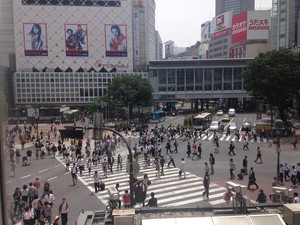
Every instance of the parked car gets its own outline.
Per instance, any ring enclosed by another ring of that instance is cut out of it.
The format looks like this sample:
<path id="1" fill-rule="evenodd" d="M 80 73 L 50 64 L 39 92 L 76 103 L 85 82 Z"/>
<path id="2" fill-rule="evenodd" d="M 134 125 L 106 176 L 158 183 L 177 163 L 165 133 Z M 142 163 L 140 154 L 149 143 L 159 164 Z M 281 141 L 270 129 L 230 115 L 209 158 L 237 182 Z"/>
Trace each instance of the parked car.
<path id="1" fill-rule="evenodd" d="M 209 131 L 214 131 L 218 132 L 220 127 L 220 122 L 218 121 L 212 121 L 209 128 Z"/>
<path id="2" fill-rule="evenodd" d="M 222 119 L 222 122 L 229 122 L 231 120 L 228 114 L 225 114 Z"/>
<path id="3" fill-rule="evenodd" d="M 218 110 L 217 112 L 217 116 L 223 116 L 223 110 Z"/>
<path id="4" fill-rule="evenodd" d="M 235 132 L 237 128 L 237 124 L 234 122 L 230 122 L 232 123 L 228 123 L 228 126 L 230 130 L 230 132 Z"/>

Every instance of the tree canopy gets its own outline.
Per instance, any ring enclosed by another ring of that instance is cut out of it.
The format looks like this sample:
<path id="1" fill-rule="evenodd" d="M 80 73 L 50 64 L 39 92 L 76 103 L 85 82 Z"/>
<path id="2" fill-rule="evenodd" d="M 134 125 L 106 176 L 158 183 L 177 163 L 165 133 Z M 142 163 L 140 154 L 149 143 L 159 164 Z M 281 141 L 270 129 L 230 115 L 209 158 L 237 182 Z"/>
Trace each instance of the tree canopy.
<path id="1" fill-rule="evenodd" d="M 151 85 L 148 80 L 145 79 L 138 75 L 128 75 L 126 76 L 121 76 L 114 78 L 108 86 L 107 91 L 105 95 L 99 98 L 93 103 L 92 108 L 101 108 L 101 101 L 106 102 L 113 108 L 121 105 L 127 107 L 129 107 L 129 111 L 132 116 L 132 111 L 133 107 L 149 106 L 151 103 L 153 97 L 152 93 L 152 89 Z"/>
<path id="2" fill-rule="evenodd" d="M 278 51 L 273 51 L 259 54 L 255 59 L 248 63 L 246 69 L 242 74 L 245 80 L 245 88 L 248 92 L 254 96 L 264 98 L 271 105 L 279 107 L 279 112 L 281 117 L 285 117 L 283 111 L 289 102 L 291 103 L 297 97 L 299 88 L 300 80 L 300 54 L 293 52 L 289 50 L 282 50 Z"/>

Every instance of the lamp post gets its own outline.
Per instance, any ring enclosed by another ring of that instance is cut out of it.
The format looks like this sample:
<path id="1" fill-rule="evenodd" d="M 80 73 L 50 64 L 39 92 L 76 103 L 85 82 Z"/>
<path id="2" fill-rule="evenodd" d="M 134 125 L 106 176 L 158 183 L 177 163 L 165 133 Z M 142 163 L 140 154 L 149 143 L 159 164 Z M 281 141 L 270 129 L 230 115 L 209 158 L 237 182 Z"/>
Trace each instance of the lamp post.
<path id="1" fill-rule="evenodd" d="M 37 134 L 36 139 L 39 140 L 38 136 L 39 137 L 38 125 L 39 127 L 39 109 L 37 109 L 39 108 L 35 109 L 34 115 L 33 115 L 36 120 L 36 126 Z"/>
<path id="2" fill-rule="evenodd" d="M 276 135 L 276 143 L 274 144 L 277 144 L 276 150 L 277 154 L 277 180 L 279 180 L 280 160 L 280 138 L 285 128 L 284 129 L 284 124 L 282 120 L 280 119 L 276 119 L 274 122 L 272 129 L 273 130 L 273 134 Z"/>

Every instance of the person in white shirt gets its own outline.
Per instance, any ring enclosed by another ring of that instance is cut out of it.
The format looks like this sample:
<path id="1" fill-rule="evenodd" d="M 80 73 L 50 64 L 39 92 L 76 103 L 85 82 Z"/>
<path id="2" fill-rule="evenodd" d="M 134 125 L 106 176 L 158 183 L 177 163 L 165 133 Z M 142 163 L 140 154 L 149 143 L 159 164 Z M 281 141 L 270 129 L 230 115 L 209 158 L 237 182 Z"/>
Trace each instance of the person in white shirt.
<path id="1" fill-rule="evenodd" d="M 94 177 L 94 183 L 95 193 L 97 193 L 100 189 L 100 181 L 101 179 L 97 171 L 95 171 L 94 174 L 93 179 Z"/>
<path id="2" fill-rule="evenodd" d="M 54 204 L 55 198 L 52 192 L 53 191 L 48 191 L 45 196 L 43 200 L 45 201 L 43 202 L 48 202 L 48 203 L 51 207 L 52 208 Z"/>
<path id="3" fill-rule="evenodd" d="M 297 180 L 297 170 L 295 166 L 292 166 L 291 173 L 291 180 L 293 184 L 292 187 L 294 188 L 298 186 L 296 186 Z"/>
<path id="4" fill-rule="evenodd" d="M 294 192 L 293 204 L 294 203 L 299 203 L 299 199 L 298 192 Z"/>
<path id="5" fill-rule="evenodd" d="M 184 178 L 186 178 L 185 164 L 185 162 L 184 158 L 182 158 L 180 172 L 181 170 L 181 174 L 179 176 L 181 179 L 181 175 L 184 174 Z"/>

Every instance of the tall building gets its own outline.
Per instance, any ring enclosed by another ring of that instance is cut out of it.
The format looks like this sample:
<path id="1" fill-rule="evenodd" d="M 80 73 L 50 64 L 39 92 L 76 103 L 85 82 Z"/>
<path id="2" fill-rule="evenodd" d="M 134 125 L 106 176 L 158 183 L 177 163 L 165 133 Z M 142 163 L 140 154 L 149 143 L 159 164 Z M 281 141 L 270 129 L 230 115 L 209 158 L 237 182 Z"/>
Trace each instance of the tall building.
<path id="1" fill-rule="evenodd" d="M 159 60 L 163 59 L 163 43 L 158 31 L 155 31 L 155 60 Z"/>
<path id="2" fill-rule="evenodd" d="M 216 0 L 215 3 L 215 16 L 217 16 L 223 13 L 228 11 L 232 11 L 233 15 L 238 14 L 244 11 L 250 10 L 254 10 L 255 8 L 255 0 Z"/>
<path id="3" fill-rule="evenodd" d="M 271 35 L 272 41 L 271 48 L 276 50 L 290 48 L 300 45 L 300 35 L 299 33 L 300 29 L 299 22 L 300 0 L 273 0 L 272 10 L 273 14 L 273 18 L 272 22 L 275 22 L 272 26 L 276 32 L 276 35 Z"/>
<path id="4" fill-rule="evenodd" d="M 17 106 L 36 105 L 58 106 L 65 104 L 75 106 L 89 104 L 96 98 L 104 94 L 108 85 L 114 77 L 147 71 L 150 60 L 155 60 L 155 1 L 131 0 L 127 1 L 113 0 L 95 0 L 91 1 L 81 0 L 74 1 L 40 0 L 24 0 L 22 1 L 13 1 L 15 53 L 16 57 L 16 72 L 14 76 L 14 100 Z M 146 73 L 139 73 L 144 77 Z"/>

